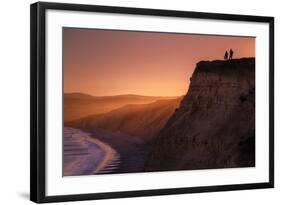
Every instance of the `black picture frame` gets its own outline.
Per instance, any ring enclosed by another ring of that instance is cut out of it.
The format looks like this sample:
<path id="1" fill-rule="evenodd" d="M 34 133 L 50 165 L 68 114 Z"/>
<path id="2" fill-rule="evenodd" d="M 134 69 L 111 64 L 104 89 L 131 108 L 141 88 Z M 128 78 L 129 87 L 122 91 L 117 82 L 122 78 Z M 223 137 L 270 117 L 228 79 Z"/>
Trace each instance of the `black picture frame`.
<path id="1" fill-rule="evenodd" d="M 149 9 L 89 5 L 75 4 L 55 3 L 39 2 L 31 5 L 30 10 L 30 103 L 30 194 L 30 200 L 39 203 L 85 200 L 91 200 L 115 198 L 132 197 L 163 195 L 221 191 L 269 188 L 274 188 L 274 18 L 262 16 L 237 15 L 210 13 Z M 214 186 L 175 188 L 151 190 L 146 190 L 99 193 L 80 194 L 52 196 L 46 196 L 46 161 L 45 148 L 46 144 L 45 115 L 46 111 L 45 107 L 46 101 L 46 95 L 45 91 L 46 87 L 45 74 L 46 74 L 45 43 L 46 31 L 45 27 L 46 23 L 46 9 L 74 11 L 99 12 L 106 13 L 135 14 L 140 15 L 159 16 L 202 19 L 210 19 L 255 22 L 261 22 L 269 24 L 269 109 L 269 181 L 261 183 L 237 184 Z"/>

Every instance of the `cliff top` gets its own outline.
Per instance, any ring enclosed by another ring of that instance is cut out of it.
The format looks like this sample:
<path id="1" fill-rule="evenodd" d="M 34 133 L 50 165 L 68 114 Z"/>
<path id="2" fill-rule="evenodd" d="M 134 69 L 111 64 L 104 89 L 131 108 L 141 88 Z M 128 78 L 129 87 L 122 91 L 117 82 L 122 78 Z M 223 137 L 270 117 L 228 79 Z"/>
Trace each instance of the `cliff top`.
<path id="1" fill-rule="evenodd" d="M 241 59 L 223 60 L 204 61 L 201 61 L 196 64 L 196 68 L 194 73 L 201 72 L 215 72 L 216 70 L 220 70 L 220 71 L 224 70 L 226 71 L 230 69 L 241 69 L 239 70 L 246 68 L 254 68 L 255 60 L 255 58 L 239 58 Z"/>
<path id="2" fill-rule="evenodd" d="M 220 60 L 206 61 L 199 61 L 197 64 L 197 66 L 210 65 L 214 66 L 215 65 L 219 65 L 232 64 L 251 63 L 255 63 L 255 58 L 241 58 L 239 59 L 224 60 Z"/>

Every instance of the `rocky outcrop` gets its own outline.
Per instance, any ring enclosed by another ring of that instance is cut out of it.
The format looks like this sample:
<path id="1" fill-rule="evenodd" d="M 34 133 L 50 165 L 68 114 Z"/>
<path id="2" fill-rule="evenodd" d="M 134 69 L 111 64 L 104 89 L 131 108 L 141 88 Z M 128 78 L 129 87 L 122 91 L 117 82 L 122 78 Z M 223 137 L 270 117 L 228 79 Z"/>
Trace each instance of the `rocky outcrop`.
<path id="1" fill-rule="evenodd" d="M 255 166 L 255 58 L 244 58 L 225 61 L 202 61 L 198 63 L 190 81 L 190 86 L 188 92 L 181 102 L 180 106 L 171 117 L 161 131 L 157 138 L 149 158 L 146 163 L 145 169 L 147 171 L 187 170 L 194 169 L 244 167 L 248 167 Z"/>

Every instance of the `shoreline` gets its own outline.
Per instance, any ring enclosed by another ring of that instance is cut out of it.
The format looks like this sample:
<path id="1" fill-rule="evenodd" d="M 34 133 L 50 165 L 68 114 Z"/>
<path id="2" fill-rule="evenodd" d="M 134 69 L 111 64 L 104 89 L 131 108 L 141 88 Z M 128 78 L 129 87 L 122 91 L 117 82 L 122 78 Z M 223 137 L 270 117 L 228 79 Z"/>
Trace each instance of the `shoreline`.
<path id="1" fill-rule="evenodd" d="M 63 170 L 64 176 L 72 176 L 87 175 L 98 174 L 109 166 L 113 163 L 116 165 L 116 159 L 119 159 L 119 155 L 116 150 L 106 143 L 97 138 L 91 133 L 84 130 L 79 129 L 70 127 L 64 127 L 64 135 Z M 119 167 L 113 167 L 113 168 L 117 169 Z"/>
<path id="2" fill-rule="evenodd" d="M 103 158 L 99 164 L 93 172 L 92 174 L 99 174 L 99 170 L 100 171 L 107 167 L 114 159 L 114 158 L 117 154 L 117 152 L 109 145 L 94 137 L 95 136 L 91 133 L 89 133 L 90 141 L 91 141 L 99 146 L 104 152 L 105 153 Z"/>

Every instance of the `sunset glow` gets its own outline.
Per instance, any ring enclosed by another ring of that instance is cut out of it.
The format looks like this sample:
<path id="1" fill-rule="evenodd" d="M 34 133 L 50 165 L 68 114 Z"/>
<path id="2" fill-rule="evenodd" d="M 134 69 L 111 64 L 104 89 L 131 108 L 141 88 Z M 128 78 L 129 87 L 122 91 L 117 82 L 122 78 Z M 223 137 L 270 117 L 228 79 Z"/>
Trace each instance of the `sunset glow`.
<path id="1" fill-rule="evenodd" d="M 63 28 L 63 58 L 64 80 L 64 93 L 79 92 L 89 94 L 96 96 L 102 96 L 126 94 L 132 94 L 152 96 L 180 96 L 186 94 L 189 84 L 189 80 L 198 61 L 205 60 L 222 60 L 225 52 L 231 48 L 234 52 L 234 58 L 251 57 L 255 56 L 255 37 L 237 37 L 225 36 L 182 34 L 142 32 L 105 30 L 87 29 Z"/>

